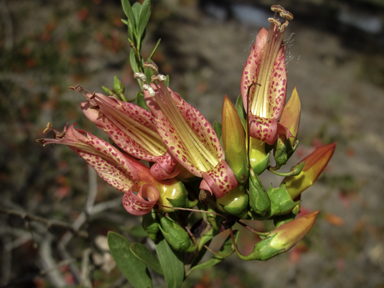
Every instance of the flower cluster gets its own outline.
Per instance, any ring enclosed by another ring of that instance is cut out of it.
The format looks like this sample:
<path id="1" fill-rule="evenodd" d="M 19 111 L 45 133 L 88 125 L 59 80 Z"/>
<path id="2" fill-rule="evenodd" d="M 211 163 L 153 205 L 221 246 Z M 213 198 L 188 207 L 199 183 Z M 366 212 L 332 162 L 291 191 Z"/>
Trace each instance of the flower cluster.
<path id="1" fill-rule="evenodd" d="M 143 226 L 153 241 L 163 237 L 174 250 L 192 253 L 200 252 L 212 238 L 223 230 L 230 229 L 237 222 L 244 226 L 241 219 L 263 220 L 272 219 L 277 227 L 271 232 L 256 232 L 262 239 L 248 256 L 243 256 L 237 248 L 237 233 L 232 233 L 233 244 L 228 255 L 236 251 L 243 260 L 266 260 L 293 247 L 313 227 L 318 211 L 295 220 L 300 210 L 302 192 L 313 184 L 328 163 L 335 148 L 335 143 L 318 148 L 287 172 L 279 172 L 298 147 L 298 131 L 301 107 L 296 87 L 286 105 L 287 79 L 283 34 L 294 15 L 276 4 L 272 9 L 275 13 L 274 18 L 268 19 L 271 24 L 268 30 L 261 28 L 244 67 L 240 83 L 241 96 L 234 105 L 226 95 L 222 111 L 222 123 L 212 126 L 202 114 L 168 86 L 168 77 L 159 73 L 156 65 L 151 60 L 133 65 L 134 75 L 142 89 L 135 104 L 125 101 L 124 86 L 116 78 L 113 90 L 104 88 L 109 95 L 93 93 L 77 85 L 70 88 L 86 97 L 81 107 L 85 116 L 108 135 L 112 144 L 72 125 L 61 133 L 48 125 L 46 131 L 53 131 L 55 137 L 37 140 L 43 144 L 65 144 L 88 162 L 105 181 L 118 190 L 124 193 L 123 204 L 126 210 L 133 215 L 143 215 Z M 265 189 L 258 176 L 266 170 L 283 178 L 280 186 Z M 192 223 L 185 211 L 202 213 L 200 219 Z M 176 213 L 184 209 L 184 214 Z"/>

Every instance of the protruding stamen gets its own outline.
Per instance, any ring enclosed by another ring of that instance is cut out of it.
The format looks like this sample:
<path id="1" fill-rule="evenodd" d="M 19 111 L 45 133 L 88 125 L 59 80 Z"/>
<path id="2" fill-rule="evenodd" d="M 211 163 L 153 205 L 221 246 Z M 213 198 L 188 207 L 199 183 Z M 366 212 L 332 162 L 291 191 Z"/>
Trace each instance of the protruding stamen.
<path id="1" fill-rule="evenodd" d="M 152 81 L 153 82 L 157 80 L 157 81 L 164 82 L 168 79 L 167 78 L 165 75 L 161 74 L 156 74 L 158 75 L 153 75 L 151 79 Z"/>
<path id="2" fill-rule="evenodd" d="M 84 89 L 78 84 L 74 86 L 70 86 L 68 89 L 72 90 L 76 92 L 82 92 Z"/>
<path id="3" fill-rule="evenodd" d="M 36 139 L 36 143 L 37 142 L 43 145 L 44 147 L 46 143 L 46 140 L 44 139 Z"/>
<path id="4" fill-rule="evenodd" d="M 281 25 L 280 21 L 274 18 L 268 18 L 268 21 L 272 23 L 278 27 L 279 29 Z"/>
<path id="5" fill-rule="evenodd" d="M 143 87 L 144 90 L 148 91 L 150 96 L 153 97 L 156 95 L 156 94 L 154 90 L 150 85 L 146 84 L 144 84 Z"/>
<path id="6" fill-rule="evenodd" d="M 279 26 L 278 28 L 281 33 L 283 33 L 289 24 L 290 23 L 286 20 L 281 24 L 280 28 Z"/>
<path id="7" fill-rule="evenodd" d="M 47 126 L 44 130 L 43 133 L 45 134 L 52 130 L 52 124 L 49 122 L 48 121 Z"/>
<path id="8" fill-rule="evenodd" d="M 153 62 L 145 62 L 143 66 L 145 67 L 143 68 L 148 68 L 152 69 L 155 73 L 158 73 L 158 66 Z"/>
<path id="9" fill-rule="evenodd" d="M 272 4 L 271 9 L 273 12 L 277 12 L 279 13 L 285 11 L 286 11 L 285 8 L 280 5 L 273 5 Z"/>
<path id="10" fill-rule="evenodd" d="M 140 72 L 135 72 L 133 76 L 135 80 L 136 79 L 140 79 L 143 83 L 146 83 L 147 79 L 146 75 L 144 73 Z"/>
<path id="11" fill-rule="evenodd" d="M 283 11 L 279 13 L 280 17 L 284 18 L 288 20 L 293 20 L 294 18 L 292 13 L 288 11 L 284 10 L 286 11 Z"/>

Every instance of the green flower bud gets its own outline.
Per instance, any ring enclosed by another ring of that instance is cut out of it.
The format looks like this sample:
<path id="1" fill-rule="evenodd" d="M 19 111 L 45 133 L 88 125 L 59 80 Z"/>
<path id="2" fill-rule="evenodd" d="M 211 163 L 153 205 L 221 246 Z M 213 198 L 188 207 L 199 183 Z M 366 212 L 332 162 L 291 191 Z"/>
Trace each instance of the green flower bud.
<path id="1" fill-rule="evenodd" d="M 114 80 L 113 87 L 114 92 L 119 95 L 124 93 L 125 91 L 125 87 L 122 83 L 118 78 L 117 76 L 114 76 Z"/>
<path id="2" fill-rule="evenodd" d="M 108 96 L 116 96 L 114 92 L 110 89 L 104 86 L 102 86 L 102 88 L 107 95 Z"/>
<path id="3" fill-rule="evenodd" d="M 262 216 L 265 215 L 270 208 L 271 203 L 269 197 L 267 193 L 262 186 L 259 179 L 258 178 L 255 174 L 253 170 L 250 171 L 251 176 L 249 179 L 249 204 L 253 211 L 254 212 Z"/>
<path id="4" fill-rule="evenodd" d="M 220 198 L 216 198 L 216 202 L 218 209 L 224 212 L 237 216 L 241 218 L 247 216 L 248 200 L 248 195 L 245 190 L 244 186 L 239 186 L 227 194 Z"/>
<path id="5" fill-rule="evenodd" d="M 179 251 L 183 251 L 190 252 L 197 247 L 192 247 L 192 242 L 187 232 L 184 228 L 180 226 L 180 224 L 173 220 L 167 217 L 162 217 L 160 221 L 161 224 L 160 229 L 164 237 L 167 241 L 175 250 Z"/>

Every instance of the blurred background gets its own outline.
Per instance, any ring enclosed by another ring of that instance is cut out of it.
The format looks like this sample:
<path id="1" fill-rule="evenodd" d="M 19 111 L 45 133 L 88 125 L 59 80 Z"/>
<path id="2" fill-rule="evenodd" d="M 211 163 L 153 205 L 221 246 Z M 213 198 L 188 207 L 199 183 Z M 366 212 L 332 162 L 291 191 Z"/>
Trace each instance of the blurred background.
<path id="1" fill-rule="evenodd" d="M 223 97 L 227 94 L 233 102 L 238 97 L 241 73 L 259 28 L 270 26 L 266 19 L 274 15 L 268 8 L 274 4 L 280 4 L 295 15 L 285 34 L 287 49 L 288 77 L 288 96 L 296 85 L 302 104 L 302 113 L 299 139 L 301 144 L 291 164 L 296 163 L 316 147 L 334 142 L 338 143 L 334 156 L 320 179 L 302 195 L 303 209 L 307 211 L 322 210 L 320 216 L 310 234 L 293 249 L 266 262 L 241 262 L 235 254 L 214 268 L 193 272 L 184 287 L 384 287 L 384 190 L 384 134 L 384 2 L 380 0 L 329 1 L 325 0 L 286 0 L 279 3 L 266 0 L 255 1 L 153 0 L 153 11 L 142 53 L 148 57 L 159 37 L 162 41 L 154 59 L 163 74 L 170 74 L 170 86 L 204 114 L 211 121 L 220 120 Z M 118 0 L 49 1 L 45 0 L 0 0 L 0 168 L 0 287 L 77 287 L 81 281 L 84 287 L 129 287 L 106 251 L 105 235 L 111 230 L 121 233 L 133 240 L 142 239 L 140 233 L 133 233 L 139 219 L 126 213 L 121 203 L 121 193 L 108 186 L 90 170 L 82 159 L 66 147 L 52 146 L 43 147 L 36 142 L 49 121 L 59 131 L 68 123 L 78 123 L 78 127 L 106 139 L 82 114 L 79 105 L 84 99 L 80 94 L 66 89 L 72 85 L 79 84 L 92 91 L 102 92 L 101 86 L 112 87 L 115 74 L 125 84 L 128 97 L 133 98 L 138 88 L 129 65 L 129 49 L 126 28 L 119 19 L 125 18 Z M 250 253 L 256 240 L 254 236 L 243 232 L 242 251 Z M 61 221 L 89 234 L 87 238 L 69 233 Z M 264 178 L 264 185 L 279 183 L 280 179 Z M 155 279 L 155 287 L 165 287 L 161 279 Z M 9 210 L 17 211 L 19 215 L 10 215 Z"/>

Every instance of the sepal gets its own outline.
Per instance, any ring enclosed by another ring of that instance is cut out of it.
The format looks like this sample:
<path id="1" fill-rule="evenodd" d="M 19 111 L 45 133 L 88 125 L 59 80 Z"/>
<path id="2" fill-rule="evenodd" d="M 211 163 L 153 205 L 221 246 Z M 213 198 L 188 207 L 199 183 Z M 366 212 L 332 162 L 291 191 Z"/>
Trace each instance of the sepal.
<path id="1" fill-rule="evenodd" d="M 160 220 L 161 225 L 160 230 L 167 241 L 175 250 L 180 251 L 192 252 L 196 249 L 197 245 L 193 246 L 193 243 L 188 233 L 184 228 L 180 226 L 180 224 L 168 217 L 163 216 Z"/>
<path id="2" fill-rule="evenodd" d="M 269 197 L 267 193 L 264 189 L 260 181 L 257 176 L 257 175 L 254 174 L 253 170 L 251 170 L 251 175 L 249 179 L 249 204 L 253 211 L 253 212 L 258 214 L 259 215 L 264 216 L 269 210 L 271 206 L 271 202 Z"/>
<path id="3" fill-rule="evenodd" d="M 142 223 L 142 225 L 144 229 L 152 241 L 156 241 L 159 230 L 160 232 L 160 227 L 159 220 L 154 210 L 152 210 L 151 213 L 149 213 L 143 216 Z"/>

